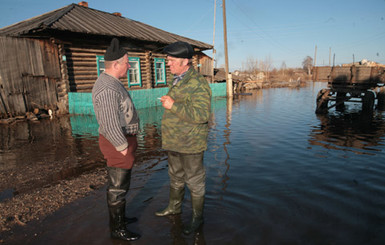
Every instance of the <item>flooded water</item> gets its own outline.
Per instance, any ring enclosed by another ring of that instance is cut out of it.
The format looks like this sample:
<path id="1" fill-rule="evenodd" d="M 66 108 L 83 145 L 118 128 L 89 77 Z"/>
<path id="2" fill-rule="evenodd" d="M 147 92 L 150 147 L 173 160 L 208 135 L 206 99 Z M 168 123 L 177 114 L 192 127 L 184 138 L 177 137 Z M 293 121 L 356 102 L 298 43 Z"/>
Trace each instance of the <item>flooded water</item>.
<path id="1" fill-rule="evenodd" d="M 209 147 L 205 155 L 207 182 L 207 193 L 205 207 L 205 223 L 199 233 L 193 238 L 180 237 L 180 222 L 188 220 L 190 213 L 190 198 L 186 195 L 182 217 L 156 218 L 153 213 L 167 204 L 168 192 L 167 158 L 160 149 L 160 131 L 161 107 L 140 111 L 143 131 L 140 136 L 139 161 L 135 167 L 135 176 L 132 181 L 134 195 L 127 200 L 131 212 L 136 213 L 140 221 L 131 227 L 141 233 L 143 237 L 134 244 L 357 244 L 385 244 L 385 113 L 376 111 L 370 115 L 361 113 L 359 104 L 347 104 L 344 112 L 331 111 L 326 115 L 315 115 L 315 98 L 320 89 L 326 87 L 326 83 L 312 83 L 301 89 L 283 88 L 259 90 L 232 100 L 218 99 L 213 102 L 213 114 L 210 124 Z M 72 176 L 104 164 L 97 145 L 96 130 L 97 126 L 94 118 L 78 116 L 34 123 L 13 125 L 0 128 L 1 139 L 0 170 L 5 173 L 20 169 L 18 176 L 26 180 L 13 187 L 11 179 L 1 183 L 1 198 L 5 199 L 31 188 Z M 86 212 L 88 221 L 73 221 L 56 228 L 62 232 L 60 241 L 67 241 L 61 244 L 82 244 L 82 238 L 93 244 L 117 244 L 108 238 L 106 213 L 98 214 L 105 209 L 102 189 L 96 199 L 103 204 L 91 206 Z M 39 240 L 49 242 L 59 234 L 53 230 L 52 237 Z M 33 174 L 37 169 L 43 173 L 40 179 Z M 75 229 L 84 234 L 74 236 Z M 39 244 L 37 239 L 30 244 Z"/>

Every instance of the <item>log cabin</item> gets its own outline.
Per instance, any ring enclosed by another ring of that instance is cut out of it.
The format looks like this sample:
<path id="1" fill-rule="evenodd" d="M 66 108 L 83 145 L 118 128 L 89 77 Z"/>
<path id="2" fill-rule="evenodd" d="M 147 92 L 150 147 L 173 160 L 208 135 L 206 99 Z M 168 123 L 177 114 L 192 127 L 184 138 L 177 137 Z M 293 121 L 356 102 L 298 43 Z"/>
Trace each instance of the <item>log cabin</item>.
<path id="1" fill-rule="evenodd" d="M 153 98 L 166 93 L 167 85 L 172 79 L 172 75 L 166 65 L 165 56 L 162 52 L 163 47 L 176 41 L 184 41 L 190 43 L 194 49 L 193 65 L 211 82 L 212 78 L 212 72 L 210 60 L 202 51 L 213 49 L 212 45 L 165 31 L 135 20 L 124 17 L 119 13 L 110 13 L 90 8 L 85 1 L 76 4 L 72 4 L 0 29 L 0 118 L 6 118 L 19 116 L 38 108 L 51 109 L 56 114 L 93 114 L 92 103 L 90 99 L 92 87 L 98 76 L 104 69 L 104 53 L 113 37 L 117 37 L 123 47 L 127 50 L 131 67 L 126 78 L 122 82 L 129 91 L 137 107 L 150 107 L 156 105 Z M 222 84 L 210 84 L 214 89 L 213 96 L 226 94 Z"/>

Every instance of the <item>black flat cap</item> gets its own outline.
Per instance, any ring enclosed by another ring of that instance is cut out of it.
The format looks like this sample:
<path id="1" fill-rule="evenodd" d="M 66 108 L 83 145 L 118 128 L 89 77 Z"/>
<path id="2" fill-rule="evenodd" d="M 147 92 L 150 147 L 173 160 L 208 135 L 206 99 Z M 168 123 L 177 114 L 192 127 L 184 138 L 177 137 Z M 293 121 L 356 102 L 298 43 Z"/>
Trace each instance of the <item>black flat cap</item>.
<path id="1" fill-rule="evenodd" d="M 191 45 L 185 42 L 180 41 L 170 44 L 163 49 L 163 52 L 170 56 L 178 58 L 185 58 L 189 59 L 193 57 L 194 51 Z"/>
<path id="2" fill-rule="evenodd" d="M 111 42 L 104 55 L 105 62 L 106 61 L 112 61 L 117 60 L 124 56 L 127 52 L 122 48 L 121 48 L 119 44 L 119 40 L 117 38 L 113 38 Z"/>

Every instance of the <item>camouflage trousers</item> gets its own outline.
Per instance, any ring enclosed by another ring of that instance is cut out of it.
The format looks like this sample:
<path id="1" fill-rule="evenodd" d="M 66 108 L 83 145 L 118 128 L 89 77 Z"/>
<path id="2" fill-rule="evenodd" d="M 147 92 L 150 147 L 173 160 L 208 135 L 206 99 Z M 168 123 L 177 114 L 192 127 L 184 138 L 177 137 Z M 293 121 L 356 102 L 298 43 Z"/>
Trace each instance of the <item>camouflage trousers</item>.
<path id="1" fill-rule="evenodd" d="M 206 179 L 205 170 L 203 164 L 203 160 L 204 152 L 192 154 L 181 153 L 170 151 L 168 153 L 169 170 L 168 171 L 170 179 L 170 187 L 176 189 L 182 189 L 186 184 L 190 191 L 192 195 L 197 196 L 205 196 L 205 177 Z"/>

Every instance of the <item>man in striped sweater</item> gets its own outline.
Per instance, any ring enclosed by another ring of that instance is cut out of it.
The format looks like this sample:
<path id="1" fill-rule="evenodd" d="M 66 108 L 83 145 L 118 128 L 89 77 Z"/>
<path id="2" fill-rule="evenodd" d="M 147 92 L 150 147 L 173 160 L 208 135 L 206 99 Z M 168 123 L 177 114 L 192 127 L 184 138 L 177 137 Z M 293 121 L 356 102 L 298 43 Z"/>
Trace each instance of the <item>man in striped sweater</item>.
<path id="1" fill-rule="evenodd" d="M 125 218 L 126 201 L 125 197 L 129 189 L 131 176 L 131 171 L 135 158 L 135 153 L 137 146 L 137 141 L 136 137 L 139 127 L 139 119 L 135 109 L 134 105 L 128 92 L 119 80 L 121 78 L 127 76 L 127 72 L 130 66 L 128 60 L 128 56 L 126 51 L 120 47 L 118 39 L 114 38 L 104 54 L 105 66 L 105 70 L 97 79 L 92 90 L 92 99 L 95 113 L 99 126 L 99 147 L 107 162 L 108 179 L 107 196 L 107 201 L 109 212 L 111 237 L 122 240 L 133 241 L 139 239 L 140 235 L 129 231 L 125 225 L 137 221 L 137 218 Z"/>

